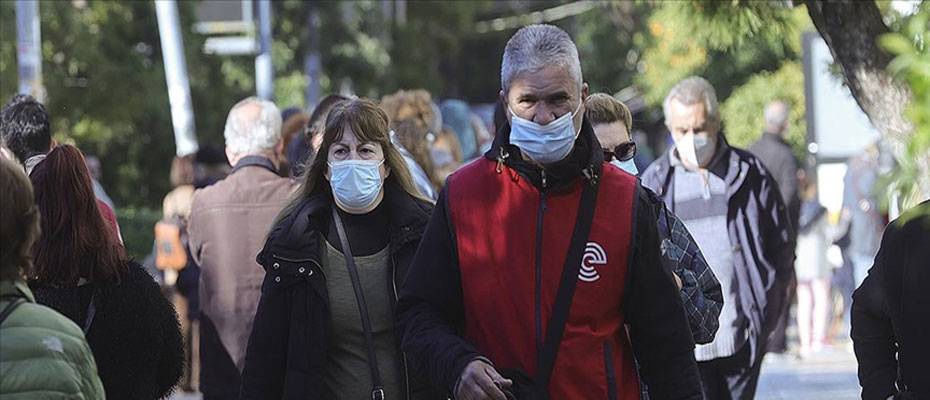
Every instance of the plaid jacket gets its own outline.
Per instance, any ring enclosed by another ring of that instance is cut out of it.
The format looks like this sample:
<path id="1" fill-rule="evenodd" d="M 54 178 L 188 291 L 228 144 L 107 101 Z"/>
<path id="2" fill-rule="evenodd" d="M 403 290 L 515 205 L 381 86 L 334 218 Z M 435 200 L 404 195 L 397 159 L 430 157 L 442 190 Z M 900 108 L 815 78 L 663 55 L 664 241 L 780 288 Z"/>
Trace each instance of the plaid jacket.
<path id="1" fill-rule="evenodd" d="M 718 317 L 723 304 L 723 299 L 720 284 L 709 267 L 698 246 L 681 220 L 677 218 L 651 190 L 646 190 L 656 210 L 658 231 L 661 238 L 661 250 L 664 266 L 668 270 L 675 273 L 682 281 L 680 296 L 689 321 L 694 343 L 705 344 L 712 341 L 719 326 Z"/>

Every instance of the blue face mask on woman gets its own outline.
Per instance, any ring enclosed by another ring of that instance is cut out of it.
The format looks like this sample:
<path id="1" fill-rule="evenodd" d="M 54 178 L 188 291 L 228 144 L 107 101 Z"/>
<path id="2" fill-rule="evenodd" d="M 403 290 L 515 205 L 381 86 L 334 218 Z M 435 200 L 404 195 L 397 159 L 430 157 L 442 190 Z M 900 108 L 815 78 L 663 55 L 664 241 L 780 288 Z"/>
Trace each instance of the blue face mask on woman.
<path id="1" fill-rule="evenodd" d="M 615 159 L 609 163 L 635 176 L 638 175 L 638 170 L 633 159 L 625 160 L 627 161 L 622 161 Z"/>
<path id="2" fill-rule="evenodd" d="M 383 160 L 345 160 L 343 161 L 329 162 L 330 172 L 330 183 L 336 203 L 347 211 L 367 210 L 376 202 L 383 186 L 380 170 Z"/>
<path id="3" fill-rule="evenodd" d="M 573 112 L 565 114 L 546 125 L 542 125 L 518 116 L 510 110 L 512 116 L 510 136 L 510 143 L 518 147 L 531 159 L 541 164 L 550 164 L 560 161 L 569 155 L 578 133 L 574 128 L 573 119 L 582 106 L 580 102 L 577 109 Z"/>

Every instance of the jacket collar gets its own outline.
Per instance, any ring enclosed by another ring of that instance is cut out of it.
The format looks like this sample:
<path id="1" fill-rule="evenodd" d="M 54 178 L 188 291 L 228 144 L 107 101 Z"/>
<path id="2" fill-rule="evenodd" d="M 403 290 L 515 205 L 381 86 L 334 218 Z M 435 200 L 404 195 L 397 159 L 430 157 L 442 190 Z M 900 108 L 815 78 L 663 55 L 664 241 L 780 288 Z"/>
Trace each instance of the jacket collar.
<path id="1" fill-rule="evenodd" d="M 509 142 L 511 126 L 509 122 L 500 127 L 497 133 L 492 146 L 484 155 L 487 159 L 498 162 L 498 170 L 500 174 L 503 164 L 512 169 L 529 181 L 538 189 L 542 191 L 553 190 L 561 190 L 572 186 L 577 178 L 581 177 L 590 182 L 596 182 L 600 174 L 603 161 L 603 153 L 592 127 L 585 116 L 582 122 L 581 130 L 575 141 L 573 150 L 566 159 L 545 167 L 546 184 L 543 188 L 543 168 L 523 159 L 520 149 Z"/>
<path id="2" fill-rule="evenodd" d="M 785 146 L 790 146 L 790 144 L 779 134 L 763 131 L 762 138 L 764 140 L 775 142 Z"/>
<path id="3" fill-rule="evenodd" d="M 277 255 L 292 258 L 308 258 L 318 261 L 320 257 L 319 250 L 320 231 L 328 227 L 333 200 L 329 191 L 318 191 L 300 202 L 293 212 L 279 222 L 272 230 L 272 234 L 262 253 L 269 249 Z M 407 193 L 394 180 L 388 180 L 385 185 L 385 194 L 383 200 L 389 213 L 391 238 L 390 245 L 393 252 L 418 239 L 424 230 L 430 214 L 430 206 L 426 201 L 415 198 Z"/>
<path id="4" fill-rule="evenodd" d="M 48 154 L 37 154 L 29 157 L 25 160 L 24 164 L 24 168 L 26 172 L 27 176 L 32 174 L 31 173 L 36 167 L 40 163 L 45 160 Z"/>
<path id="5" fill-rule="evenodd" d="M 6 298 L 9 297 L 22 297 L 30 302 L 35 303 L 34 295 L 25 282 L 18 280 L 4 280 L 0 282 L 0 297 Z"/>
<path id="6" fill-rule="evenodd" d="M 230 175 L 235 173 L 240 170 L 247 167 L 254 166 L 260 167 L 268 170 L 277 175 L 280 175 L 278 169 L 270 159 L 264 156 L 252 155 L 244 157 L 238 161 L 231 171 Z"/>

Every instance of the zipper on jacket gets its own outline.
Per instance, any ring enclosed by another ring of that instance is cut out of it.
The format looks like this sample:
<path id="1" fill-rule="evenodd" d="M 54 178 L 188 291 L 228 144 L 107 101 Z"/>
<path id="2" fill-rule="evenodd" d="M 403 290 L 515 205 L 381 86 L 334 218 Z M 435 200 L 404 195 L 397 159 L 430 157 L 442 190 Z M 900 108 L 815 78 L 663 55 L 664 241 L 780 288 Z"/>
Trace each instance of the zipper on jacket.
<path id="1" fill-rule="evenodd" d="M 545 191 L 547 187 L 547 178 L 546 171 L 545 169 L 541 169 L 541 182 L 542 190 Z"/>
<path id="2" fill-rule="evenodd" d="M 618 395 L 617 393 L 616 378 L 616 371 L 613 362 L 613 358 L 612 347 L 608 340 L 603 342 L 605 372 L 608 397 L 609 400 L 616 400 Z"/>
<path id="3" fill-rule="evenodd" d="M 537 358 L 542 348 L 542 340 L 544 340 L 542 330 L 541 299 L 542 273 L 542 244 L 543 236 L 544 214 L 547 208 L 546 199 L 547 195 L 546 192 L 540 192 L 540 202 L 537 214 L 536 232 L 535 277 L 535 300 L 534 298 L 535 306 L 534 310 L 535 322 L 535 334 L 536 349 Z M 545 187 L 545 173 L 543 170 L 543 184 Z"/>
<path id="4" fill-rule="evenodd" d="M 406 354 L 401 349 L 400 354 L 403 367 L 405 390 L 407 400 L 411 399 L 411 395 L 409 378 L 408 365 Z M 390 258 L 391 262 L 391 274 L 392 278 L 391 281 L 394 297 L 393 295 L 392 314 L 395 310 L 397 301 L 399 297 L 396 282 L 396 263 L 392 255 Z"/>

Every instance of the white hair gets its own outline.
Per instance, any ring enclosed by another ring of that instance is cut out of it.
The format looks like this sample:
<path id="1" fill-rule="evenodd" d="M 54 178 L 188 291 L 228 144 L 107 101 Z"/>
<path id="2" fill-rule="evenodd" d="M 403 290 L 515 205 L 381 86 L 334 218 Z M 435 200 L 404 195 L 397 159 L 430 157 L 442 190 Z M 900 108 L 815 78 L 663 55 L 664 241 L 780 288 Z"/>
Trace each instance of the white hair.
<path id="1" fill-rule="evenodd" d="M 764 117 L 766 128 L 774 131 L 770 133 L 779 133 L 783 130 L 788 119 L 790 110 L 788 105 L 782 101 L 773 101 L 766 106 L 764 110 Z"/>
<path id="2" fill-rule="evenodd" d="M 582 74 L 578 52 L 575 44 L 567 33 L 556 26 L 541 24 L 525 26 L 517 31 L 509 40 L 504 51 L 501 70 L 501 87 L 507 93 L 512 82 L 521 72 L 534 72 L 549 66 L 556 66 L 566 69 L 573 80 L 577 81 L 579 90 L 582 84 Z"/>
<path id="3" fill-rule="evenodd" d="M 237 103 L 230 111 L 225 125 L 224 134 L 227 149 L 234 154 L 251 154 L 274 149 L 281 138 L 282 117 L 280 111 L 273 102 L 253 97 L 249 97 Z"/>
<path id="4" fill-rule="evenodd" d="M 719 105 L 714 88 L 706 79 L 696 76 L 691 76 L 679 82 L 670 90 L 663 103 L 663 111 L 667 121 L 670 114 L 670 106 L 672 101 L 676 100 L 685 105 L 694 105 L 703 100 L 708 117 L 716 123 L 720 123 Z"/>

